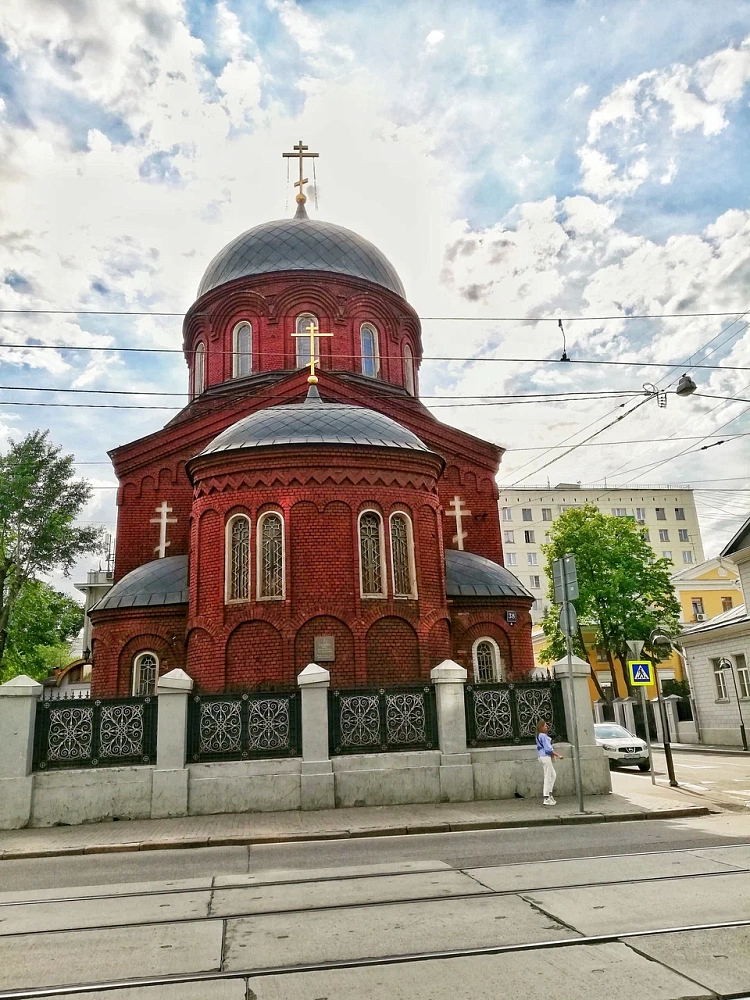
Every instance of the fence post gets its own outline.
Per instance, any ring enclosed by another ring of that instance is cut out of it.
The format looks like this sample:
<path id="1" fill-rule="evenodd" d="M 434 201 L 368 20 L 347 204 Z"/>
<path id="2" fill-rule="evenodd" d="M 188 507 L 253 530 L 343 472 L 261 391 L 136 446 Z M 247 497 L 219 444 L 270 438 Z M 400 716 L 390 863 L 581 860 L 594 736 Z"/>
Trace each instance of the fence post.
<path id="1" fill-rule="evenodd" d="M 465 685 L 467 678 L 467 670 L 454 661 L 447 659 L 432 669 L 430 675 L 435 688 L 439 746 L 441 751 L 440 764 L 440 793 L 442 801 L 470 801 L 474 799 L 473 769 L 470 754 L 467 750 L 465 703 Z"/>
<path id="2" fill-rule="evenodd" d="M 664 743 L 664 732 L 662 715 L 660 711 L 659 700 L 657 697 L 649 700 L 653 710 L 653 715 L 655 723 L 657 735 L 656 741 L 660 743 Z"/>
<path id="3" fill-rule="evenodd" d="M 635 721 L 634 708 L 636 701 L 635 697 L 629 696 L 619 700 L 622 708 L 623 720 L 621 724 L 634 736 L 636 732 L 635 725 Z"/>
<path id="4" fill-rule="evenodd" d="M 572 656 L 572 680 L 575 690 L 576 723 L 577 727 L 582 784 L 585 794 L 599 794 L 608 793 L 611 789 L 611 780 L 608 762 L 601 747 L 596 746 L 594 730 L 594 709 L 592 705 L 589 690 L 590 664 L 579 657 Z M 568 662 L 565 657 L 554 664 L 555 678 L 562 683 L 568 742 L 572 741 L 574 731 L 573 726 L 572 703 Z M 560 763 L 565 765 L 566 761 Z"/>
<path id="5" fill-rule="evenodd" d="M 329 753 L 328 692 L 330 684 L 330 672 L 312 661 L 300 673 L 297 678 L 301 699 L 302 759 L 300 766 L 300 804 L 302 809 L 309 810 L 335 808 L 335 780 Z"/>
<path id="6" fill-rule="evenodd" d="M 25 675 L 20 675 L 0 686 L 0 829 L 18 829 L 27 826 L 30 821 L 33 780 L 32 771 L 35 717 L 37 702 L 42 693 L 42 685 Z"/>
<path id="7" fill-rule="evenodd" d="M 186 672 L 178 668 L 158 677 L 157 765 L 152 776 L 152 795 L 151 814 L 152 818 L 183 816 L 188 815 L 188 784 L 189 772 L 185 765 L 187 736 L 187 709 L 188 699 L 193 687 L 193 680 Z"/>
<path id="8" fill-rule="evenodd" d="M 679 743 L 679 727 L 678 729 L 679 720 L 677 712 L 677 703 L 681 700 L 679 695 L 672 694 L 670 695 L 662 696 L 667 717 L 671 740 L 669 741 Z"/>

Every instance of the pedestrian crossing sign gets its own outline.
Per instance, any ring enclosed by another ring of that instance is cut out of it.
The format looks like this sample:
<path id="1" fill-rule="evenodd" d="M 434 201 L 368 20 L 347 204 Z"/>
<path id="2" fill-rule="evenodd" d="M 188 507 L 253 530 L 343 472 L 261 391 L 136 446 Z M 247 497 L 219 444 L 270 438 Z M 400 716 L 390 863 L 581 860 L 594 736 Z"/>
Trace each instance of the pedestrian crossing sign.
<path id="1" fill-rule="evenodd" d="M 628 661 L 628 665 L 630 676 L 630 681 L 633 686 L 644 686 L 651 685 L 655 682 L 653 675 L 654 671 L 653 664 L 647 660 L 637 660 L 635 661 Z"/>

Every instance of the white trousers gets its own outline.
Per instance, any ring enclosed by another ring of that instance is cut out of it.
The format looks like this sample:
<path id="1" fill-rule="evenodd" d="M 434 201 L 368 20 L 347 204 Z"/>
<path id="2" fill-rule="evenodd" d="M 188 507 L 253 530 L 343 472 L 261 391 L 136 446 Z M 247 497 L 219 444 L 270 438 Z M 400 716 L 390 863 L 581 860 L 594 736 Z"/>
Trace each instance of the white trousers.
<path id="1" fill-rule="evenodd" d="M 543 794 L 544 798 L 552 796 L 554 786 L 556 778 L 556 772 L 553 766 L 551 757 L 546 755 L 539 758 L 543 768 Z"/>

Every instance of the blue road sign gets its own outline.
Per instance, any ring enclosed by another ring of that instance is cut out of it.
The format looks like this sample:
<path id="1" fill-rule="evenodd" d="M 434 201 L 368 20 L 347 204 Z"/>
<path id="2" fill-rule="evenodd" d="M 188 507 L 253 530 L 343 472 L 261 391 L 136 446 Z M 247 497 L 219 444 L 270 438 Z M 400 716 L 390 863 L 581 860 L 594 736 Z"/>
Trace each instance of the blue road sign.
<path id="1" fill-rule="evenodd" d="M 628 666 L 630 674 L 630 681 L 633 686 L 645 686 L 654 684 L 654 667 L 650 660 L 637 660 L 635 661 L 628 661 Z"/>

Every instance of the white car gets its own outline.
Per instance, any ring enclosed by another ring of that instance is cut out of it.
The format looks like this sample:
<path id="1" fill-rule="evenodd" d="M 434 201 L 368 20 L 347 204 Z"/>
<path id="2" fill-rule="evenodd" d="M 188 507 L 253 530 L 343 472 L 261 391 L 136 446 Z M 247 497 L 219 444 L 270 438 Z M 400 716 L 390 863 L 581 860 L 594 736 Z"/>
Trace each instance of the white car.
<path id="1" fill-rule="evenodd" d="M 650 769 L 650 764 L 647 744 L 641 739 L 628 732 L 625 728 L 613 723 L 598 723 L 594 725 L 596 743 L 603 748 L 608 759 L 611 768 L 637 765 L 642 772 Z"/>

